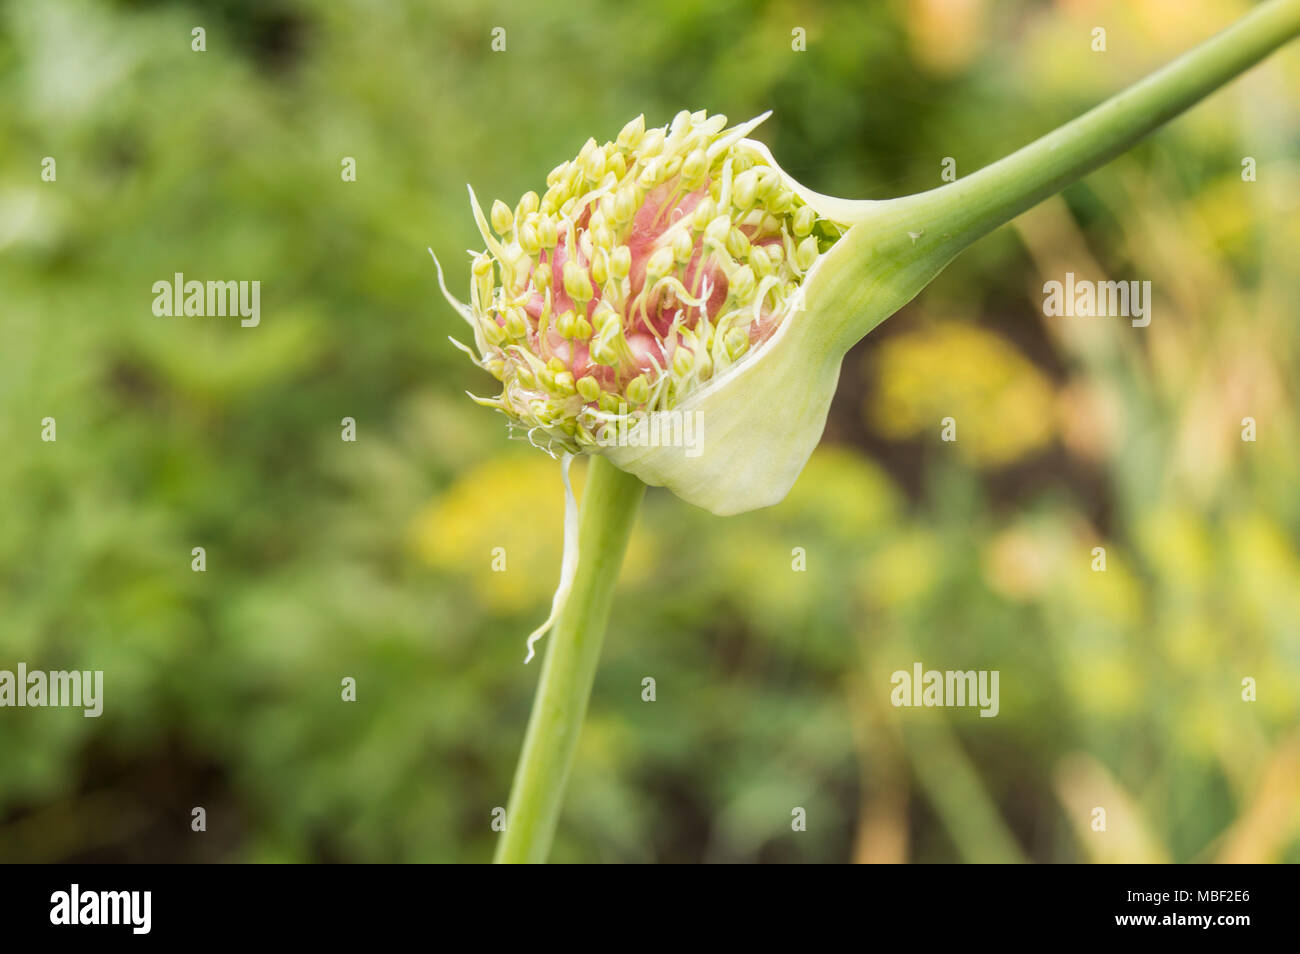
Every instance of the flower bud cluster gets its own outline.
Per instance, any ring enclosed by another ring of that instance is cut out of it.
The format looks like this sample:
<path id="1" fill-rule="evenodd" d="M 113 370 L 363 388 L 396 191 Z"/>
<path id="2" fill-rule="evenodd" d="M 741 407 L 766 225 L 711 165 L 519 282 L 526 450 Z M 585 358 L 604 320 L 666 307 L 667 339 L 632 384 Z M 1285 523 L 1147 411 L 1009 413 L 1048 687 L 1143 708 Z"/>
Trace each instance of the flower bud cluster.
<path id="1" fill-rule="evenodd" d="M 469 317 L 474 330 L 477 362 L 503 383 L 501 395 L 477 401 L 501 410 L 538 445 L 570 452 L 596 450 L 602 426 L 675 406 L 690 393 L 756 351 L 799 306 L 803 278 L 846 228 L 819 216 L 791 189 L 789 180 L 745 134 L 759 121 L 727 130 L 725 116 L 683 111 L 666 127 L 647 129 L 641 116 L 626 125 L 613 143 L 588 140 L 576 158 L 552 169 L 544 192 L 529 191 L 512 207 L 498 199 L 486 214 L 475 200 L 473 210 L 487 249 L 473 257 Z"/>

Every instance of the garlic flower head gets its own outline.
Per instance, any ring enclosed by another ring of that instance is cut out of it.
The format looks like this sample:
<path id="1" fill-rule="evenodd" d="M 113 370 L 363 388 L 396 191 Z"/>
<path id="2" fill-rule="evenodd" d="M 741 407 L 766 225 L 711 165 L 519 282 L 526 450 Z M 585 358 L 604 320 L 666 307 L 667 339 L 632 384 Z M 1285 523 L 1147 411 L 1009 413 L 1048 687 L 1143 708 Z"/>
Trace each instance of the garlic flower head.
<path id="1" fill-rule="evenodd" d="M 487 249 L 473 256 L 470 305 L 458 306 L 473 330 L 473 359 L 503 384 L 499 396 L 475 400 L 502 411 L 532 442 L 553 453 L 604 453 L 608 444 L 601 436 L 681 405 L 710 382 L 722 379 L 752 358 L 801 307 L 802 282 L 847 226 L 819 214 L 761 144 L 743 138 L 767 115 L 728 130 L 724 116 L 682 110 L 667 127 L 646 129 L 643 116 L 628 123 L 613 142 L 587 141 L 576 158 L 552 169 L 544 192 L 528 192 L 512 207 L 498 199 L 486 214 L 473 199 L 475 217 Z"/>

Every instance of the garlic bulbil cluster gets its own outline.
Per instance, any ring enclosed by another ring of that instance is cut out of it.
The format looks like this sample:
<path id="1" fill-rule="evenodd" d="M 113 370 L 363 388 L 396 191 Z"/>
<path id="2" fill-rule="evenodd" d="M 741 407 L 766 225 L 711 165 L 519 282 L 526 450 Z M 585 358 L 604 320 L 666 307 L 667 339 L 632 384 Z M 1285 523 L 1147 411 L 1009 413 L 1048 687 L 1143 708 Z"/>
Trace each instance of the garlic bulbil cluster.
<path id="1" fill-rule="evenodd" d="M 672 408 L 758 351 L 802 306 L 803 280 L 848 227 L 815 211 L 809 195 L 779 169 L 764 146 L 744 138 L 765 116 L 728 130 L 725 116 L 682 111 L 666 127 L 646 129 L 643 116 L 627 124 L 614 142 L 587 141 L 576 158 L 552 169 L 544 192 L 529 191 L 512 207 L 498 199 L 486 214 L 474 199 L 474 214 L 487 249 L 473 256 L 469 306 L 454 302 L 473 330 L 474 348 L 464 350 L 503 385 L 499 396 L 475 400 L 501 411 L 537 445 L 553 453 L 602 452 L 614 427 Z"/>

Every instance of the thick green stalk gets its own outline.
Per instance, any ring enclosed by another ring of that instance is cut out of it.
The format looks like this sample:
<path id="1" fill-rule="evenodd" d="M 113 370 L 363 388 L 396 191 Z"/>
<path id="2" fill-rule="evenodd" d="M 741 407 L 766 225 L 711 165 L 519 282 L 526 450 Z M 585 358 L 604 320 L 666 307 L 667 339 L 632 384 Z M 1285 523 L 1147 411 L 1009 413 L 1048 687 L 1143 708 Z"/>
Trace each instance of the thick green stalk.
<path id="1" fill-rule="evenodd" d="M 548 855 L 593 683 L 615 584 L 645 485 L 637 478 L 618 469 L 599 455 L 591 458 L 581 504 L 578 562 L 572 590 L 552 630 L 545 638 L 548 643 L 532 711 L 507 808 L 505 830 L 500 837 L 495 858 L 496 863 L 542 863 Z"/>
<path id="2" fill-rule="evenodd" d="M 1130 148 L 1134 144 L 1300 34 L 1300 0 L 1270 0 L 1211 38 L 1086 113 L 1014 153 L 960 180 L 931 191 L 910 197 L 904 202 L 924 219 L 932 214 L 939 231 L 917 243 L 957 251 Z"/>
<path id="3" fill-rule="evenodd" d="M 856 292 L 869 305 L 845 310 L 837 337 L 845 350 L 912 298 L 956 256 L 973 242 L 1127 150 L 1139 140 L 1300 35 L 1300 0 L 1267 0 L 1231 26 L 1086 113 L 1006 157 L 963 178 L 929 191 L 892 200 L 859 203 L 858 225 L 840 243 L 854 248 L 859 260 L 868 262 L 873 278 Z"/>

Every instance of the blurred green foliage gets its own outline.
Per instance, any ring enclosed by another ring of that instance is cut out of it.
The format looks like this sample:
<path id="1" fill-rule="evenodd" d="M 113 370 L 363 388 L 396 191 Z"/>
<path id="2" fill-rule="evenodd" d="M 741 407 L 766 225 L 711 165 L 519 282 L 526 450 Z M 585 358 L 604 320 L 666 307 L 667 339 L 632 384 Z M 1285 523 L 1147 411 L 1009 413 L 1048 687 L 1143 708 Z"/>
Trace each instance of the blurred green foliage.
<path id="1" fill-rule="evenodd" d="M 565 3 L 532 10 L 496 2 L 14 2 L 0 6 L 0 289 L 0 665 L 105 670 L 105 715 L 53 709 L 0 710 L 0 860 L 482 861 L 492 854 L 491 808 L 504 804 L 537 673 L 521 666 L 524 634 L 544 616 L 558 572 L 562 494 L 556 465 L 506 438 L 502 421 L 463 397 L 492 385 L 445 341 L 458 320 L 437 293 L 429 245 L 465 287 L 464 249 L 478 245 L 463 186 L 512 201 L 591 136 L 608 140 L 635 113 L 662 124 L 681 108 L 775 116 L 759 131 L 788 171 L 824 192 L 879 198 L 937 186 L 944 156 L 965 174 L 1069 118 L 1244 12 L 1245 2 L 757 2 Z M 1083 183 L 985 240 L 850 356 L 822 449 L 781 506 L 724 521 L 652 491 L 630 552 L 554 855 L 560 861 L 1300 860 L 1300 450 L 1297 446 L 1300 51 L 1291 49 Z M 1153 324 L 1042 317 L 1041 284 L 1067 271 L 1154 283 Z M 890 708 L 889 673 L 920 660 L 929 668 L 1000 670 L 1001 714 Z M 262 324 L 153 316 L 151 284 L 173 276 L 262 281 Z M 959 420 L 958 445 L 939 442 L 939 417 Z M 1108 25 L 1108 53 L 1088 49 L 1095 24 Z M 1109 833 L 1088 829 L 1095 805 L 1108 807 Z M 190 833 L 194 805 L 208 809 L 208 832 Z M 507 52 L 490 52 L 492 27 L 507 27 Z M 1258 182 L 1241 181 L 1242 156 L 1258 160 Z M 357 703 L 340 701 L 342 677 L 357 679 Z M 792 807 L 807 808 L 808 831 L 791 832 Z M 207 572 L 190 571 L 193 546 L 207 548 Z M 56 418 L 58 442 L 40 441 L 42 418 Z M 1242 678 L 1258 680 L 1258 702 L 1241 701 Z M 641 702 L 643 677 L 657 679 L 657 702 Z M 507 572 L 490 572 L 494 547 L 506 548 Z M 1257 420 L 1258 441 L 1240 440 L 1243 417 Z M 205 27 L 207 52 L 191 51 L 193 27 Z M 57 181 L 40 179 L 44 156 L 57 159 Z M 359 441 L 339 440 L 350 415 Z"/>

